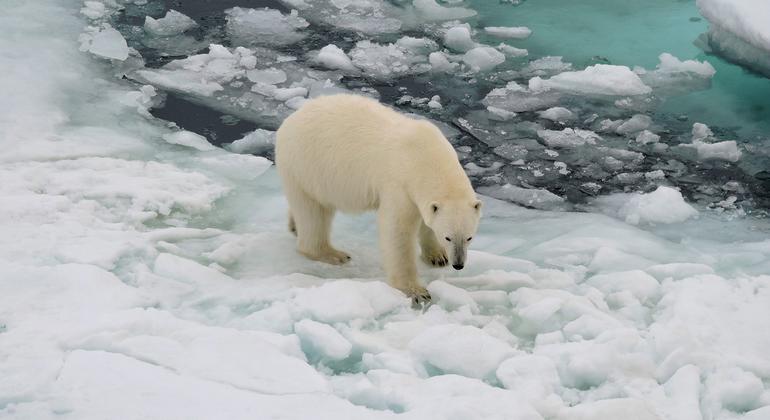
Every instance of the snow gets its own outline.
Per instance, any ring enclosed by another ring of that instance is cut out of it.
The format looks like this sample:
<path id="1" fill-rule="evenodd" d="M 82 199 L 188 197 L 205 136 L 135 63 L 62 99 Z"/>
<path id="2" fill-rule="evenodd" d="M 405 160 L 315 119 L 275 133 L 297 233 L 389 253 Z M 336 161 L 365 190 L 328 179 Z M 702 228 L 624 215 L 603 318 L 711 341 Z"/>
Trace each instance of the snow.
<path id="1" fill-rule="evenodd" d="M 310 72 L 263 51 L 211 46 L 210 51 L 146 72 L 167 81 L 155 88 L 114 76 L 120 65 L 79 50 L 78 35 L 89 45 L 91 16 L 105 17 L 114 7 L 79 4 L 29 1 L 8 3 L 1 17 L 0 108 L 0 308 L 0 417 L 104 419 L 276 418 L 295 419 L 590 419 L 765 420 L 768 416 L 769 346 L 770 250 L 765 219 L 725 218 L 664 185 L 647 194 L 625 194 L 592 200 L 579 212 L 532 210 L 484 196 L 484 215 L 462 272 L 419 266 L 420 278 L 434 295 L 434 305 L 414 310 L 406 296 L 385 284 L 373 214 L 337 217 L 333 241 L 354 256 L 347 266 L 331 266 L 307 260 L 294 251 L 295 239 L 286 229 L 286 205 L 275 169 L 266 158 L 232 153 L 270 150 L 274 133 L 260 129 L 221 149 L 209 144 L 202 135 L 172 127 L 148 113 L 163 88 L 220 85 L 211 95 L 223 94 L 237 80 L 246 86 L 235 94 L 257 95 L 246 71 L 275 96 L 296 102 L 335 87 L 326 74 L 302 83 Z M 606 140 L 578 125 L 558 131 L 532 124 L 527 135 L 582 151 Z M 551 201 L 554 209 L 564 210 L 562 197 L 542 189 L 508 187 L 500 196 L 533 207 Z M 534 95 L 544 111 L 549 98 L 510 83 L 488 99 L 515 113 L 515 95 Z M 393 37 L 388 45 L 427 64 L 431 43 Z M 364 20 L 366 3 L 335 0 L 341 15 Z M 530 71 L 567 71 L 560 59 L 530 63 Z M 719 144 L 705 125 L 697 125 L 690 141 Z M 319 19 L 320 1 L 306 6 L 308 20 Z M 447 106 L 457 99 L 443 92 L 434 100 Z M 373 2 L 371 10 L 390 11 L 390 3 Z M 517 134 L 505 137 L 506 145 L 524 143 Z M 493 162 L 473 161 L 477 168 L 493 168 Z M 620 150 L 602 149 L 621 162 Z M 369 18 L 386 22 L 390 12 Z M 285 103 L 269 96 L 275 108 Z"/>
<path id="2" fill-rule="evenodd" d="M 329 325 L 307 319 L 303 319 L 293 325 L 295 332 L 303 342 L 310 348 L 309 352 L 318 352 L 321 356 L 334 360 L 339 360 L 347 358 L 350 354 L 352 349 L 352 344 L 343 337 L 339 332 Z"/>
<path id="3" fill-rule="evenodd" d="M 172 9 L 168 11 L 163 18 L 155 19 L 149 16 L 145 17 L 144 30 L 148 33 L 154 36 L 172 36 L 181 34 L 198 26 L 194 20 L 183 14 Z"/>
<path id="4" fill-rule="evenodd" d="M 500 38 L 526 39 L 530 36 L 532 32 L 529 28 L 525 27 L 485 27 L 484 30 L 487 34 Z"/>
<path id="5" fill-rule="evenodd" d="M 428 368 L 437 369 L 444 373 L 455 374 L 478 379 L 491 378 L 502 361 L 514 354 L 514 350 L 506 343 L 492 336 L 478 328 L 470 326 L 446 325 L 438 325 L 426 329 L 409 343 L 409 347 L 417 359 L 425 363 Z"/>
<path id="6" fill-rule="evenodd" d="M 642 95 L 650 93 L 652 89 L 643 83 L 639 76 L 627 67 L 614 65 L 597 64 L 580 71 L 562 72 L 548 79 L 536 77 L 529 80 L 529 89 L 536 91 L 548 90 L 550 89 L 570 93 L 588 95 Z"/>

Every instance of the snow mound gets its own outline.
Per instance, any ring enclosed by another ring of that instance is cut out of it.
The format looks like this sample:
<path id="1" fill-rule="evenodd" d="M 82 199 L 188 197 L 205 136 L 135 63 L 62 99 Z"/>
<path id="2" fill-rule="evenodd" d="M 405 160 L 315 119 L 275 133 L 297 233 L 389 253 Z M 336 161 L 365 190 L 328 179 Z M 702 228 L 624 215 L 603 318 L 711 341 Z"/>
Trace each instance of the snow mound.
<path id="1" fill-rule="evenodd" d="M 651 92 L 651 88 L 644 84 L 637 74 L 627 67 L 614 65 L 597 64 L 580 71 L 565 72 L 557 74 L 549 79 L 543 79 L 537 76 L 529 80 L 529 88 L 534 91 L 539 91 L 552 89 L 559 91 L 581 95 L 610 95 L 614 96 L 637 95 L 643 95 Z"/>

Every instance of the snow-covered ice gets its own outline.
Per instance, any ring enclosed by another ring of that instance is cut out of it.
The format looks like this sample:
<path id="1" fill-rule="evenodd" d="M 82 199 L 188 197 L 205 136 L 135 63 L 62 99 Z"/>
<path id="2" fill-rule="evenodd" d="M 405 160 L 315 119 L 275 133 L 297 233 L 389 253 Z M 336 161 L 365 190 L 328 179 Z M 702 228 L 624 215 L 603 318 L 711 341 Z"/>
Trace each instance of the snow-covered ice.
<path id="1" fill-rule="evenodd" d="M 697 5 L 701 13 L 711 23 L 707 36 L 712 49 L 729 59 L 766 74 L 770 74 L 770 27 L 768 23 L 770 19 L 770 4 L 762 0 L 697 0 Z"/>
<path id="2" fill-rule="evenodd" d="M 612 195 L 588 200 L 581 213 L 567 211 L 562 195 L 541 188 L 489 187 L 483 190 L 484 215 L 463 272 L 419 267 L 435 303 L 419 310 L 383 280 L 373 215 L 341 216 L 335 221 L 334 242 L 354 256 L 350 264 L 337 267 L 306 260 L 294 251 L 294 237 L 286 230 L 286 205 L 275 170 L 267 159 L 242 153 L 269 150 L 275 133 L 259 129 L 220 149 L 200 134 L 172 127 L 149 114 L 161 90 L 196 91 L 200 98 L 214 98 L 223 91 L 266 97 L 273 108 L 335 88 L 324 71 L 307 69 L 263 51 L 212 45 L 207 52 L 145 72 L 156 88 L 117 77 L 106 60 L 135 54 L 108 32 L 103 49 L 92 40 L 108 27 L 85 27 L 113 10 L 113 2 L 23 2 L 6 3 L 0 16 L 0 92 L 0 267 L 0 418 L 251 419 L 424 419 L 603 420 L 621 418 L 680 420 L 766 420 L 770 405 L 767 320 L 770 316 L 770 228 L 766 220 L 731 217 L 710 210 L 666 184 L 671 169 L 637 170 L 651 181 L 649 192 Z M 638 159 L 637 153 L 608 146 L 616 138 L 634 144 L 651 143 L 657 126 L 632 113 L 611 117 L 622 121 L 601 136 L 578 125 L 551 130 L 552 120 L 529 124 L 528 133 L 542 141 L 538 149 L 559 163 L 567 151 L 595 150 L 621 163 Z M 443 66 L 436 46 L 413 37 L 401 40 L 369 41 L 350 61 L 373 79 L 392 77 L 378 66 L 392 56 L 409 63 L 404 74 Z M 498 109 L 506 125 L 518 118 L 514 112 L 544 111 L 543 118 L 566 119 L 557 91 L 572 93 L 587 81 L 565 77 L 551 91 L 536 92 L 512 82 L 485 97 L 484 106 Z M 386 23 L 402 9 L 390 3 L 285 0 L 310 21 L 323 23 L 329 6 L 353 23 Z M 471 16 L 469 8 L 432 1 L 414 2 L 415 12 L 437 19 Z M 558 58 L 531 62 L 525 76 L 549 78 L 571 69 Z M 680 147 L 725 147 L 705 125 L 695 125 Z M 513 165 L 480 161 L 469 167 L 482 176 L 509 169 Z M 452 97 L 424 97 L 448 108 Z M 608 89 L 589 81 L 590 95 Z M 627 123 L 623 138 L 614 130 Z"/>

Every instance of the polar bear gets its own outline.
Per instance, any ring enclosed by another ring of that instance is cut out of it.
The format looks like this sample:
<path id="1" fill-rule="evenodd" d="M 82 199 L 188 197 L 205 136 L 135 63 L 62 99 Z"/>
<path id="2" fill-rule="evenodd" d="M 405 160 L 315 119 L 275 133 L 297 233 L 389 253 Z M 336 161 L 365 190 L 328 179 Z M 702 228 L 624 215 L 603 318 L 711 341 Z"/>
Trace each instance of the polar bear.
<path id="1" fill-rule="evenodd" d="M 453 148 L 437 127 L 430 122 L 407 117 L 367 97 L 345 94 L 338 94 L 309 100 L 283 122 L 277 132 L 275 151 L 276 166 L 289 204 L 289 229 L 296 234 L 298 251 L 308 258 L 332 264 L 343 264 L 351 259 L 348 254 L 333 247 L 330 241 L 330 230 L 335 211 L 354 213 L 377 210 L 379 238 L 384 267 L 390 284 L 418 302 L 430 301 L 430 294 L 418 283 L 415 245 L 419 243 L 423 261 L 434 266 L 444 266 L 449 263 L 458 271 L 464 267 L 468 246 L 477 229 L 481 212 L 481 206 Z"/>

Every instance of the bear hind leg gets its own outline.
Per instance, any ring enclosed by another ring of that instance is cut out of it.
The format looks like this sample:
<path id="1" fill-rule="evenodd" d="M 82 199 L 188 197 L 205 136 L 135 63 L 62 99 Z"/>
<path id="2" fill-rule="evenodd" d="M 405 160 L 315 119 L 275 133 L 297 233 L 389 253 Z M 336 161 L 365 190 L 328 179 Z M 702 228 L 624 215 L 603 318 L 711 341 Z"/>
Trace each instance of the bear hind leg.
<path id="1" fill-rule="evenodd" d="M 289 225 L 290 231 L 293 226 L 297 236 L 298 252 L 310 259 L 336 265 L 344 264 L 352 258 L 346 253 L 335 249 L 330 242 L 331 226 L 335 211 L 322 205 L 300 189 L 290 185 L 285 185 L 286 193 L 290 208 Z"/>

